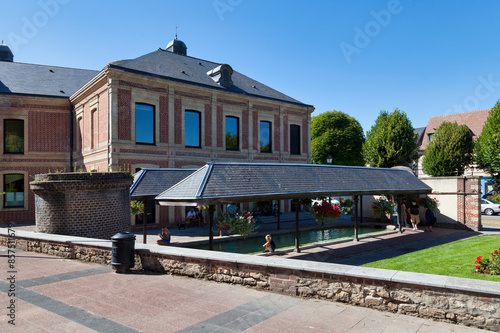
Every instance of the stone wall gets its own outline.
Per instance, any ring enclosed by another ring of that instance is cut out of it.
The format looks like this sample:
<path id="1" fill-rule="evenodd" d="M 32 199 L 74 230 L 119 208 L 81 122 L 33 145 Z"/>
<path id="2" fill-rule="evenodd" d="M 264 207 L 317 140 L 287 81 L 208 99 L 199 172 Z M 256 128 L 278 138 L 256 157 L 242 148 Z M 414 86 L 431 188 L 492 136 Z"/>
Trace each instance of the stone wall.
<path id="1" fill-rule="evenodd" d="M 269 257 L 264 257 L 152 245 L 136 244 L 135 269 L 164 273 L 246 286 L 294 296 L 321 299 L 342 302 L 370 308 L 493 330 L 500 331 L 500 283 L 494 282 L 388 270 Z M 111 260 L 111 242 L 54 235 L 42 235 L 34 233 L 17 231 L 13 235 L 4 229 L 0 229 L 0 245 L 4 246 L 11 245 L 13 238 L 18 249 L 49 254 L 65 258 L 69 258 L 109 265 Z"/>
<path id="2" fill-rule="evenodd" d="M 430 196 L 439 200 L 440 204 L 438 208 L 437 221 L 439 226 L 462 228 L 478 231 L 482 229 L 480 208 L 481 184 L 481 176 L 461 176 L 457 177 L 431 177 L 419 178 L 434 190 Z"/>
<path id="3" fill-rule="evenodd" d="M 129 190 L 133 180 L 127 174 L 119 172 L 115 173 L 61 173 L 37 175 L 34 181 L 29 184 L 35 195 L 36 206 L 35 207 L 37 232 L 48 233 L 86 237 L 108 239 L 118 232 L 130 230 L 130 197 Z"/>

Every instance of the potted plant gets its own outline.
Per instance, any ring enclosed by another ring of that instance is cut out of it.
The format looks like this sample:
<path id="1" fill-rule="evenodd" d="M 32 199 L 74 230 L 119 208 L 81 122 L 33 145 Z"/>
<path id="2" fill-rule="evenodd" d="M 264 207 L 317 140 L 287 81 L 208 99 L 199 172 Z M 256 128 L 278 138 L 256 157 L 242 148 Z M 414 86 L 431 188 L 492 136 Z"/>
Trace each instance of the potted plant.
<path id="1" fill-rule="evenodd" d="M 138 201 L 134 200 L 135 201 L 131 201 L 130 204 L 131 214 L 134 215 L 142 214 L 144 211 L 144 204 L 142 201 Z"/>
<path id="2" fill-rule="evenodd" d="M 324 225 L 325 220 L 329 219 L 328 220 L 333 222 L 340 217 L 342 213 L 337 205 L 333 205 L 325 200 L 322 200 L 321 203 L 317 202 L 316 201 L 312 207 L 312 213 L 316 220 L 319 224 Z"/>
<path id="3" fill-rule="evenodd" d="M 384 216 L 388 218 L 390 221 L 390 219 L 394 213 L 396 208 L 396 204 L 392 201 L 388 200 L 384 198 L 379 198 L 372 204 L 372 208 L 375 215 L 380 217 Z"/>
<path id="4" fill-rule="evenodd" d="M 419 200 L 417 203 L 419 206 L 430 209 L 431 211 L 435 213 L 437 212 L 437 208 L 439 204 L 439 201 L 435 198 L 423 197 L 419 199 Z"/>

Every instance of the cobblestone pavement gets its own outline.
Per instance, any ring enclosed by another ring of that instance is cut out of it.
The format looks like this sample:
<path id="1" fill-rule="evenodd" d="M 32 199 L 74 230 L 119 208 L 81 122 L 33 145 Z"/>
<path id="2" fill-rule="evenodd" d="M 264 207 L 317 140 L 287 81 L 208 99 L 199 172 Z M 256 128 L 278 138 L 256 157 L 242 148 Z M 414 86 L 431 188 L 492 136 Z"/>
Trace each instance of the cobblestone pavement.
<path id="1" fill-rule="evenodd" d="M 193 332 L 378 332 L 484 332 L 483 330 L 379 311 L 327 301 L 307 299 L 275 294 L 235 285 L 223 284 L 184 277 L 156 274 L 142 274 L 137 272 L 128 274 L 113 273 L 110 267 L 70 260 L 29 252 L 16 252 L 14 266 L 9 268 L 7 249 L 0 246 L 0 269 L 2 273 L 0 280 L 0 332 Z"/>

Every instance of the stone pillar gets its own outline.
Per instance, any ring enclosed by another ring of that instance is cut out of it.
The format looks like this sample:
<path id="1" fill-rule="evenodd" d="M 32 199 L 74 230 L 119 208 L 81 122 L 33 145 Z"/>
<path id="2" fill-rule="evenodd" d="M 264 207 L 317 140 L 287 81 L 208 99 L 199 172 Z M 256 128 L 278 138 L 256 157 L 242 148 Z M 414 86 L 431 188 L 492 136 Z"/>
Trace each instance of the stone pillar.
<path id="1" fill-rule="evenodd" d="M 130 187 L 133 181 L 129 174 L 124 172 L 108 173 L 66 173 L 44 174 L 37 175 L 30 186 L 35 195 L 35 210 L 37 231 L 43 233 L 50 233 L 95 238 L 108 239 L 118 232 L 130 230 Z"/>

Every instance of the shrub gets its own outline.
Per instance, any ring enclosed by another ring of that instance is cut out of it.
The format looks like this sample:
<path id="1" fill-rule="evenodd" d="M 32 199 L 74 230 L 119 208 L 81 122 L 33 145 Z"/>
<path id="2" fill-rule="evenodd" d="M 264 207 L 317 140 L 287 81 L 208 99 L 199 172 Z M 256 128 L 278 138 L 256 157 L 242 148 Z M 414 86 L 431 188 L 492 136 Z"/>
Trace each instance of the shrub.
<path id="1" fill-rule="evenodd" d="M 477 257 L 475 264 L 476 264 L 475 269 L 476 272 L 481 273 L 493 275 L 500 275 L 500 249 L 491 253 L 491 258 L 484 258 L 481 256 Z"/>
<path id="2" fill-rule="evenodd" d="M 458 125 L 457 123 L 443 122 L 436 130 L 431 141 L 425 151 L 422 166 L 425 173 L 433 177 L 446 176 L 459 176 L 463 174 L 465 169 L 473 162 L 473 156 L 474 144 L 472 134 L 469 128 L 465 125 Z"/>

